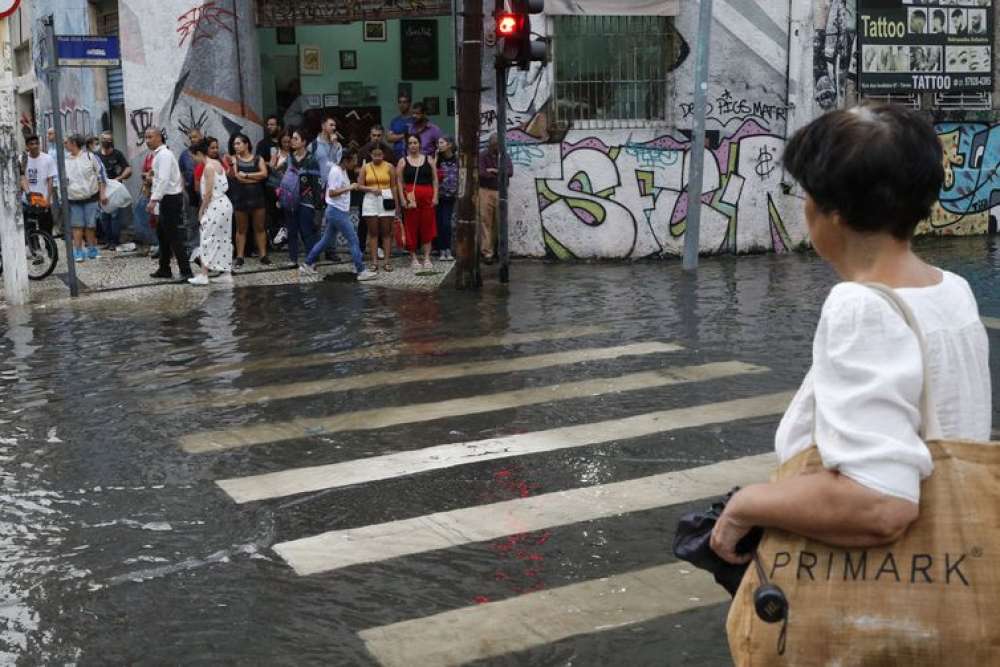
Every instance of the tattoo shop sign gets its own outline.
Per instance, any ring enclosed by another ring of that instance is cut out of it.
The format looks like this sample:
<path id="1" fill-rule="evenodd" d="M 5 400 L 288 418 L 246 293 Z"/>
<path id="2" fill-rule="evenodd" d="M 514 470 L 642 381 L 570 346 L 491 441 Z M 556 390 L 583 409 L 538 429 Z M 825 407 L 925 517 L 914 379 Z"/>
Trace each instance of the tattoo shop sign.
<path id="1" fill-rule="evenodd" d="M 860 67 L 859 84 L 862 91 L 871 94 L 907 93 L 929 91 L 990 92 L 993 86 L 992 47 L 994 30 L 993 9 L 994 0 L 858 0 L 858 30 L 860 49 Z"/>

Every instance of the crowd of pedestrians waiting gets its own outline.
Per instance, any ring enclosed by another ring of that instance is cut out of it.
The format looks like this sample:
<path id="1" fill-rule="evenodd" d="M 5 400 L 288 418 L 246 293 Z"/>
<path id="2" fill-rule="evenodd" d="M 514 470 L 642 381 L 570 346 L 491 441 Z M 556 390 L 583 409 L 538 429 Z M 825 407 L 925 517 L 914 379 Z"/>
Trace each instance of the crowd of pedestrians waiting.
<path id="1" fill-rule="evenodd" d="M 283 128 L 277 116 L 267 118 L 265 136 L 255 147 L 243 132 L 230 136 L 222 152 L 219 139 L 191 130 L 187 148 L 178 157 L 166 146 L 163 131 L 151 127 L 144 135 L 148 150 L 141 167 L 141 188 L 133 207 L 133 237 L 159 263 L 151 278 L 173 279 L 172 261 L 176 259 L 180 275 L 196 285 L 207 285 L 211 280 L 232 281 L 231 272 L 244 266 L 250 252 L 262 266 L 272 265 L 271 250 L 287 245 L 289 267 L 314 276 L 320 256 L 331 255 L 337 235 L 344 236 L 358 280 L 371 280 L 391 270 L 394 249 L 407 251 L 411 269 L 432 270 L 432 251 L 442 263 L 452 261 L 452 227 L 459 182 L 459 165 L 455 142 L 430 121 L 422 105 L 400 95 L 399 114 L 385 130 L 380 124 L 371 128 L 368 142 L 356 150 L 343 146 L 334 117 L 326 116 L 316 137 L 299 127 Z M 108 207 L 108 190 L 133 176 L 128 160 L 114 145 L 110 132 L 94 139 L 72 134 L 64 140 L 70 229 L 73 235 L 75 262 L 100 258 L 100 247 L 113 250 L 121 244 L 121 210 Z M 51 231 L 59 193 L 54 131 L 48 131 L 48 153 L 42 152 L 38 136 L 27 137 L 27 152 L 22 163 L 22 190 L 40 225 Z M 487 263 L 493 260 L 498 162 L 495 136 L 480 156 L 481 250 Z M 360 213 L 357 230 L 351 219 L 352 207 Z M 201 268 L 194 276 L 192 262 Z"/>

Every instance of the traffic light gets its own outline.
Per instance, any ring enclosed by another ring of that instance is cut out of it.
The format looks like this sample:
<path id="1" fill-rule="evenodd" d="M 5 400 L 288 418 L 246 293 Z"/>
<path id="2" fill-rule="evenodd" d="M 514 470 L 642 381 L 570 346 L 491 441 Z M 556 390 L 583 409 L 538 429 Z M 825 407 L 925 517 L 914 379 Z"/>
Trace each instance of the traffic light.
<path id="1" fill-rule="evenodd" d="M 532 61 L 548 61 L 548 47 L 546 41 L 532 39 L 530 15 L 544 13 L 544 0 L 509 0 L 510 10 L 499 12 L 496 16 L 496 30 L 500 65 L 505 68 L 514 65 L 527 70 Z"/>

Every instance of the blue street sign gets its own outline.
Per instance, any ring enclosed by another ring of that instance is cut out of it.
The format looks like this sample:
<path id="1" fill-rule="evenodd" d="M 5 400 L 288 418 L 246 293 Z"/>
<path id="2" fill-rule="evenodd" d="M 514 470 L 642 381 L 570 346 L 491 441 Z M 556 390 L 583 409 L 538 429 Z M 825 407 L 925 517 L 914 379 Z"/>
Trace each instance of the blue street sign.
<path id="1" fill-rule="evenodd" d="M 70 35 L 72 36 L 56 36 L 57 46 L 57 62 L 58 66 L 77 67 L 119 67 L 121 63 L 120 45 L 118 37 L 107 36 Z"/>

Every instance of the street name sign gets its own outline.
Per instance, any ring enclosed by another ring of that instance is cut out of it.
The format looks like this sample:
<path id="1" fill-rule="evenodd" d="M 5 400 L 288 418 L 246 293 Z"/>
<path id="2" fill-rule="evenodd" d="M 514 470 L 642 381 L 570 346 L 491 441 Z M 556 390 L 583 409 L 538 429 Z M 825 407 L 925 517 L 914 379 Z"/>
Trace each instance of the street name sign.
<path id="1" fill-rule="evenodd" d="M 120 45 L 118 37 L 108 36 L 70 35 L 72 36 L 56 36 L 58 65 L 70 67 L 119 67 L 121 64 Z"/>

